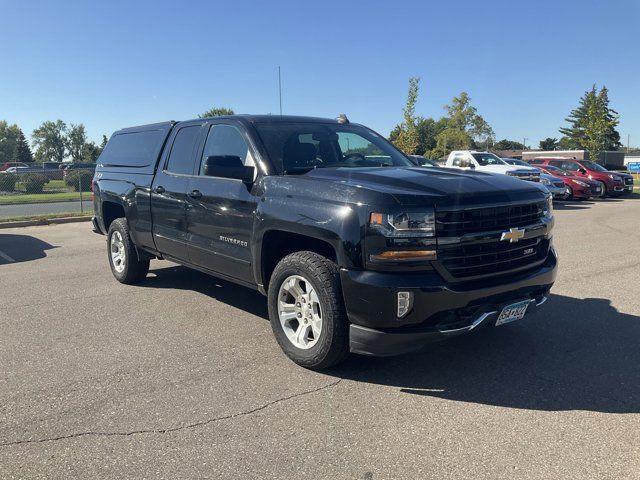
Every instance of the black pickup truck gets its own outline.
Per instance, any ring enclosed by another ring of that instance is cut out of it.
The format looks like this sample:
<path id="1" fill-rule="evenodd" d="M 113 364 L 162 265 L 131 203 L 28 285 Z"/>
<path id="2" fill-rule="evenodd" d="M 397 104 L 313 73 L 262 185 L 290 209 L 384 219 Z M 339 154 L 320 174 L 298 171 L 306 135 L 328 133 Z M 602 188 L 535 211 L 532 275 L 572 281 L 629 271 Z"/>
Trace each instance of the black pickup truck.
<path id="1" fill-rule="evenodd" d="M 239 115 L 141 126 L 115 131 L 99 159 L 93 183 L 95 208 L 94 231 L 107 235 L 108 258 L 115 278 L 124 284 L 143 280 L 148 271 L 150 258 L 167 259 L 255 289 L 266 295 L 272 328 L 279 345 L 292 360 L 305 367 L 319 369 L 336 364 L 350 352 L 373 355 L 392 355 L 416 350 L 428 342 L 467 333 L 483 325 L 498 325 L 519 319 L 545 302 L 556 275 L 557 257 L 552 243 L 553 213 L 550 195 L 538 185 L 505 176 L 418 166 L 377 133 L 342 116 L 335 120 L 288 116 L 249 116 Z"/>

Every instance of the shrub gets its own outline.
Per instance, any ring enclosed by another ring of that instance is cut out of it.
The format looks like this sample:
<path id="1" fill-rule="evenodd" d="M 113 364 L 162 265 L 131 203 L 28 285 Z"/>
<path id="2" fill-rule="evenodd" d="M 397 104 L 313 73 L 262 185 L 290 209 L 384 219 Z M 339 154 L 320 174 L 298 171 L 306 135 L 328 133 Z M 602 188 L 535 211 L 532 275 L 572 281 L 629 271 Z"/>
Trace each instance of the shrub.
<path id="1" fill-rule="evenodd" d="M 17 181 L 17 175 L 12 173 L 8 173 L 0 172 L 0 191 L 10 192 L 14 192 Z"/>
<path id="2" fill-rule="evenodd" d="M 73 187 L 75 191 L 80 191 L 81 186 L 83 192 L 88 192 L 91 188 L 91 184 L 93 177 L 93 171 L 87 170 L 71 170 L 66 173 L 64 180 L 66 185 L 70 187 Z"/>
<path id="3" fill-rule="evenodd" d="M 48 177 L 42 174 L 34 173 L 29 173 L 21 177 L 21 181 L 27 194 L 34 194 L 43 192 L 44 185 L 48 183 L 49 181 Z"/>

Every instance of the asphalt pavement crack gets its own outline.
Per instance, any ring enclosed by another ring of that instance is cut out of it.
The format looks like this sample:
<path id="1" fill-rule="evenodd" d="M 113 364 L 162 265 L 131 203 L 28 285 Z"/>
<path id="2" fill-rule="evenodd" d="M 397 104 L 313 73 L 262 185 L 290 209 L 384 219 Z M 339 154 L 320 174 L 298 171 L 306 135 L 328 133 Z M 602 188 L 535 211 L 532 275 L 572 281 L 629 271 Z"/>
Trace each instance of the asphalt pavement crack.
<path id="1" fill-rule="evenodd" d="M 0 447 L 14 446 L 18 445 L 43 443 L 78 438 L 87 436 L 104 437 L 125 437 L 140 434 L 163 434 L 201 427 L 220 421 L 251 415 L 277 404 L 296 398 L 308 395 L 331 388 L 339 384 L 344 379 L 340 378 L 331 383 L 309 390 L 276 399 L 251 409 L 205 420 L 180 426 L 162 429 L 143 429 L 126 432 L 95 432 L 91 431 L 38 439 L 29 439 L 0 443 Z"/>

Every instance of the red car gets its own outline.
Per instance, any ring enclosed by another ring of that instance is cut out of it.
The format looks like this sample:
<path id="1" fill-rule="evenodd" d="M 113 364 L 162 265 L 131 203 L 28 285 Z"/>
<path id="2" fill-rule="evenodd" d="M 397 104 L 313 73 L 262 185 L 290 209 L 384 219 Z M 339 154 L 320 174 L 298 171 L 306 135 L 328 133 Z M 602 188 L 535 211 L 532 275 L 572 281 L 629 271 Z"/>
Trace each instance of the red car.
<path id="1" fill-rule="evenodd" d="M 567 171 L 571 174 L 582 178 L 586 178 L 600 183 L 603 189 L 601 197 L 612 196 L 621 196 L 625 191 L 625 186 L 624 179 L 618 174 L 609 171 L 603 167 L 593 162 L 586 160 L 569 159 L 568 158 L 535 158 L 530 163 L 535 166 L 540 167 L 553 166 Z"/>
<path id="2" fill-rule="evenodd" d="M 579 177 L 557 167 L 549 165 L 539 167 L 541 171 L 550 175 L 561 178 L 566 188 L 565 199 L 574 199 L 578 200 L 583 199 L 587 199 L 593 197 L 598 197 L 602 195 L 602 188 L 600 183 L 583 177 Z"/>

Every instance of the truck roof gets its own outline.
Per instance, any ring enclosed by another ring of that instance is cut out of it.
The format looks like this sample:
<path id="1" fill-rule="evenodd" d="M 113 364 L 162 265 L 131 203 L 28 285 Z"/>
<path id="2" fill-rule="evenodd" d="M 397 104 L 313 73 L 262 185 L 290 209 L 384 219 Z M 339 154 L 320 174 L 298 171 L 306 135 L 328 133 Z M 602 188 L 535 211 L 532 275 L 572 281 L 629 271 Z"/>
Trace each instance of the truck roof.
<path id="1" fill-rule="evenodd" d="M 252 123 L 338 123 L 336 119 L 332 119 L 317 117 L 289 115 L 278 115 L 262 114 L 258 115 L 250 114 L 238 114 L 219 117 L 209 117 L 212 118 L 226 118 L 246 121 Z"/>
<path id="2" fill-rule="evenodd" d="M 236 114 L 213 117 L 209 117 L 179 121 L 174 120 L 143 125 L 128 127 L 119 130 L 114 133 L 123 133 L 150 130 L 160 130 L 168 128 L 176 124 L 192 122 L 205 119 L 232 119 L 249 123 L 329 123 L 333 124 L 340 123 L 335 119 L 306 116 L 284 115 L 278 115 L 262 114 L 258 115 L 248 114 Z"/>

